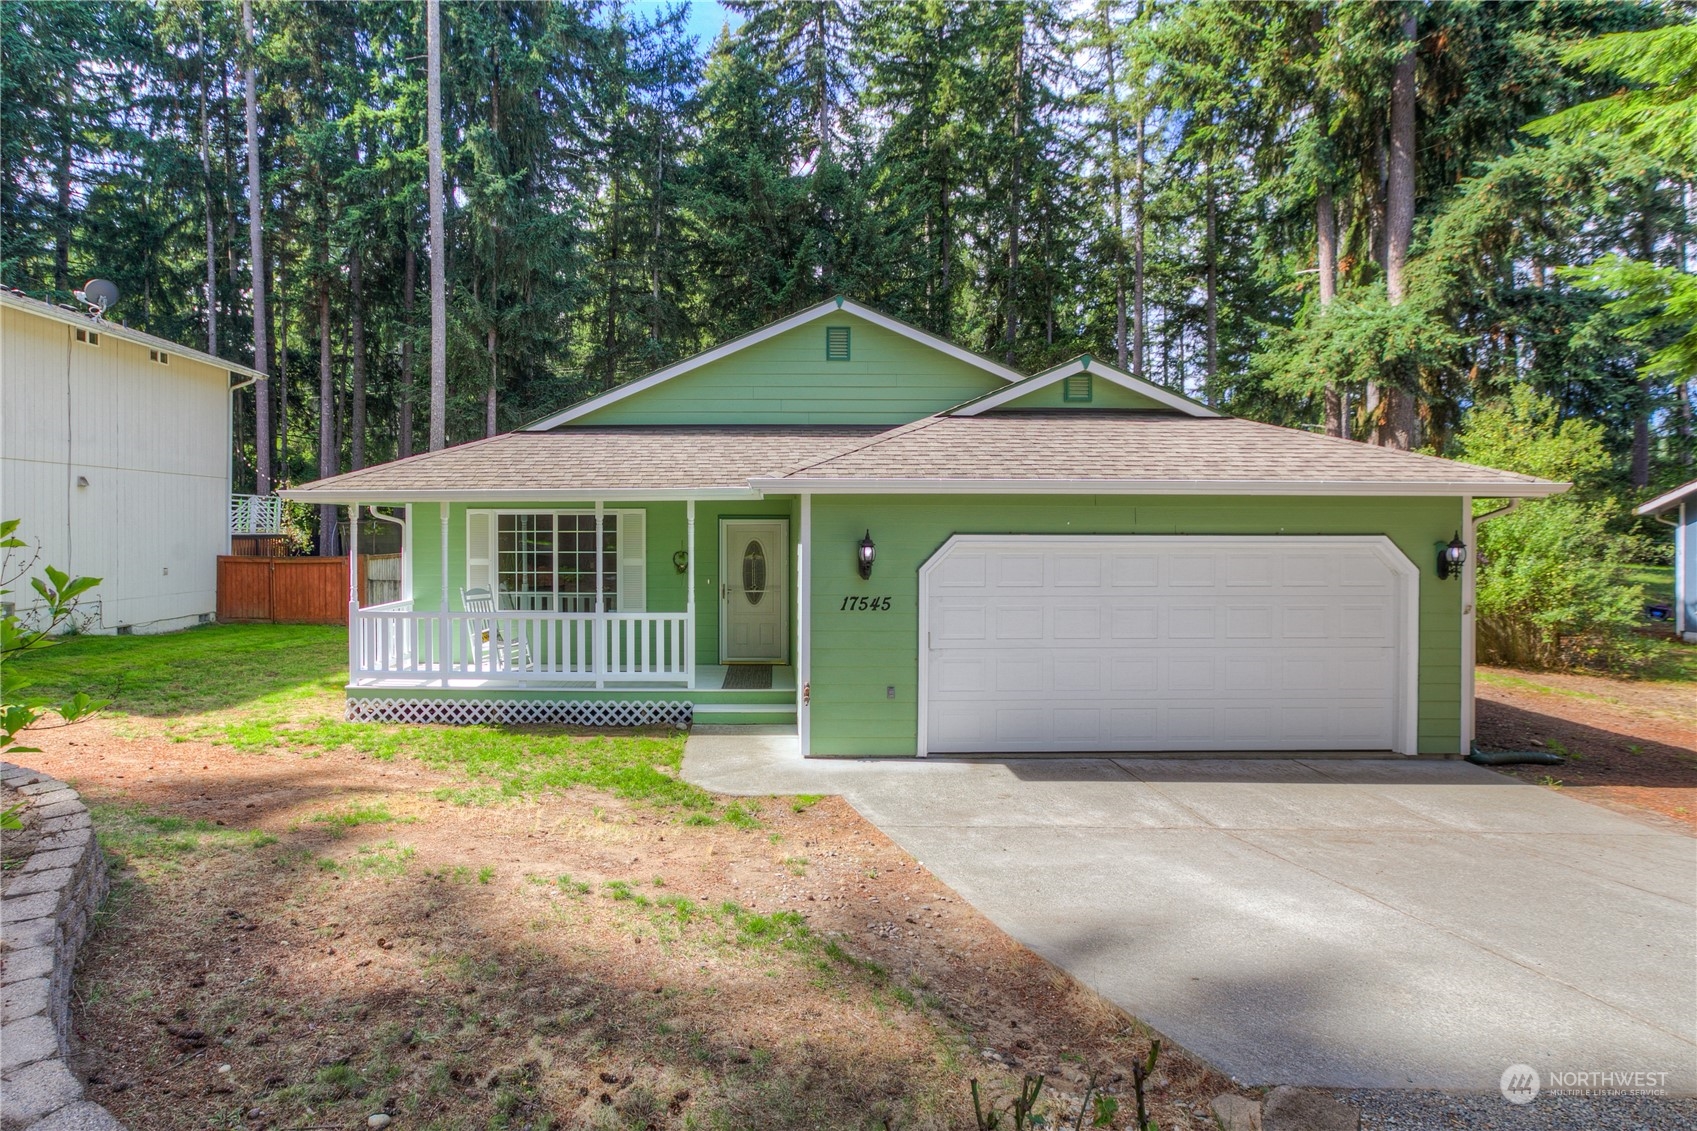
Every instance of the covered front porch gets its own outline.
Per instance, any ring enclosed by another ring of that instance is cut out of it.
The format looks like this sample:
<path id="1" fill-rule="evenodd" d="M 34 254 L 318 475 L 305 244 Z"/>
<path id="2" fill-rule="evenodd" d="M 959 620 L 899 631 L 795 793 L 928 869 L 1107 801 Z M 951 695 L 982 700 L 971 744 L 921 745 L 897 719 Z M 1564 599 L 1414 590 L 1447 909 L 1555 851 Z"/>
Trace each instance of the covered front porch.
<path id="1" fill-rule="evenodd" d="M 368 696 L 417 693 L 556 695 L 709 693 L 794 704 L 797 687 L 792 665 L 797 551 L 790 499 L 638 500 L 604 498 L 579 501 L 463 503 L 450 501 L 405 503 L 404 518 L 355 504 L 353 511 L 403 523 L 401 599 L 365 606 L 349 593 L 349 692 Z M 359 555 L 356 522 L 349 553 Z"/>

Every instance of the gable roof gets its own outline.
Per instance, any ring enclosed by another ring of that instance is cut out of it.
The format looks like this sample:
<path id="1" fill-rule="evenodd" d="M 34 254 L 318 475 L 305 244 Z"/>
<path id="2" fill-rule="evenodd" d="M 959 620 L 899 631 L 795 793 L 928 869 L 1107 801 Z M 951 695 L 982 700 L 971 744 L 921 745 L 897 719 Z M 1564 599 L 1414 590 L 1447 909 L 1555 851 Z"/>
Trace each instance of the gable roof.
<path id="1" fill-rule="evenodd" d="M 8 290 L 0 290 L 0 305 L 83 329 L 90 329 L 114 338 L 157 349 L 165 350 L 174 355 L 237 374 L 251 381 L 265 376 L 251 367 L 224 359 L 118 323 L 97 319 L 81 311 L 53 304 Z"/>
<path id="2" fill-rule="evenodd" d="M 525 431 L 547 431 L 572 422 L 603 408 L 789 331 L 834 314 L 849 314 L 982 370 L 1003 381 L 1011 383 L 1027 380 L 1025 375 L 946 340 L 843 297 L 839 296 L 757 330 L 730 340 L 696 355 L 602 393 L 526 426 Z"/>
<path id="3" fill-rule="evenodd" d="M 1468 495 L 1483 497 L 1541 497 L 1567 490 L 1565 483 L 1241 419 L 1144 412 L 1086 412 L 1048 411 L 964 416 L 944 413 L 872 436 L 839 452 L 800 465 L 781 476 L 753 478 L 752 486 L 770 492 L 917 493 Z"/>
<path id="4" fill-rule="evenodd" d="M 279 492 L 286 498 L 310 502 L 401 503 L 423 501 L 527 501 L 560 502 L 585 499 L 756 498 L 748 480 L 829 455 L 887 430 L 880 426 L 586 426 L 555 431 L 508 433 L 345 473 Z"/>
<path id="5" fill-rule="evenodd" d="M 1099 377 L 1168 408 L 1192 417 L 1216 418 L 1222 415 L 1208 407 L 1153 383 L 1134 376 L 1083 354 L 1067 362 L 952 409 L 948 415 L 968 417 L 985 413 L 1083 372 Z"/>
<path id="6" fill-rule="evenodd" d="M 1641 516 L 1652 516 L 1673 508 L 1697 494 L 1697 480 L 1694 480 L 1655 497 L 1635 508 L 1634 514 Z"/>

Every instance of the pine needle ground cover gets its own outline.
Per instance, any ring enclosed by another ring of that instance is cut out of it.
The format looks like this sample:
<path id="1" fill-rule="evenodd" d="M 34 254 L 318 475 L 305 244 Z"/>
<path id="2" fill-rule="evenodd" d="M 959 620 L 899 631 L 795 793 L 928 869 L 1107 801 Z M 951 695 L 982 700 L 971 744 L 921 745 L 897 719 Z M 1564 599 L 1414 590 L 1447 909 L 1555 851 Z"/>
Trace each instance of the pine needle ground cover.
<path id="1" fill-rule="evenodd" d="M 113 703 L 104 718 L 35 736 L 37 766 L 73 780 L 89 800 L 118 881 L 81 963 L 73 1009 L 90 1093 L 131 1126 L 153 1128 L 357 1126 L 382 1111 L 404 1127 L 790 1128 L 971 1126 L 970 1081 L 1008 1098 L 1027 1072 L 1043 1072 L 1050 1119 L 1073 1112 L 1089 1080 L 1121 1093 L 1149 1042 L 1140 1026 L 1007 938 L 836 798 L 720 799 L 678 780 L 681 734 L 351 725 L 340 721 L 345 639 L 339 629 L 220 626 L 170 636 L 75 639 L 7 668 L 41 695 L 70 680 Z M 1210 1127 L 1201 1105 L 1230 1084 L 1182 1053 L 1165 1053 L 1153 1084 L 1162 1128 Z"/>

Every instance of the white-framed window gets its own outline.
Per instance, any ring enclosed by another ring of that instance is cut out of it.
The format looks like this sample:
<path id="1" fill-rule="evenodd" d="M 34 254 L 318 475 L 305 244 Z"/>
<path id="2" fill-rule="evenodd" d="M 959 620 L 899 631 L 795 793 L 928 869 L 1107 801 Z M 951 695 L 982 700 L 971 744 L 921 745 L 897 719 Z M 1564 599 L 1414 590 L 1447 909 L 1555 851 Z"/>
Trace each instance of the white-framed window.
<path id="1" fill-rule="evenodd" d="M 594 510 L 468 510 L 466 589 L 486 588 L 495 593 L 499 609 L 584 613 L 595 612 L 596 538 Z M 646 610 L 646 512 L 639 510 L 604 510 L 603 517 L 601 576 L 604 612 L 637 612 Z"/>

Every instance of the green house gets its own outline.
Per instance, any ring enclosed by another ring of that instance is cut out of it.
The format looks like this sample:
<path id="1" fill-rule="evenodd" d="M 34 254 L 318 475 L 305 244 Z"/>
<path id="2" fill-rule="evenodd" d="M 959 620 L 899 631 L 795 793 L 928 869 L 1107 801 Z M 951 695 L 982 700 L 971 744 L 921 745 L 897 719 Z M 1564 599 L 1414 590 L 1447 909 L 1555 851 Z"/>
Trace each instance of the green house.
<path id="1" fill-rule="evenodd" d="M 563 410 L 522 430 L 325 479 L 286 493 L 297 501 L 404 509 L 403 599 L 350 611 L 350 719 L 793 726 L 810 754 L 1388 750 L 1408 754 L 1464 753 L 1472 736 L 1473 500 L 1549 496 L 1565 484 L 1233 418 L 1085 356 L 1035 376 L 1017 372 L 848 300 L 836 299 Z"/>

